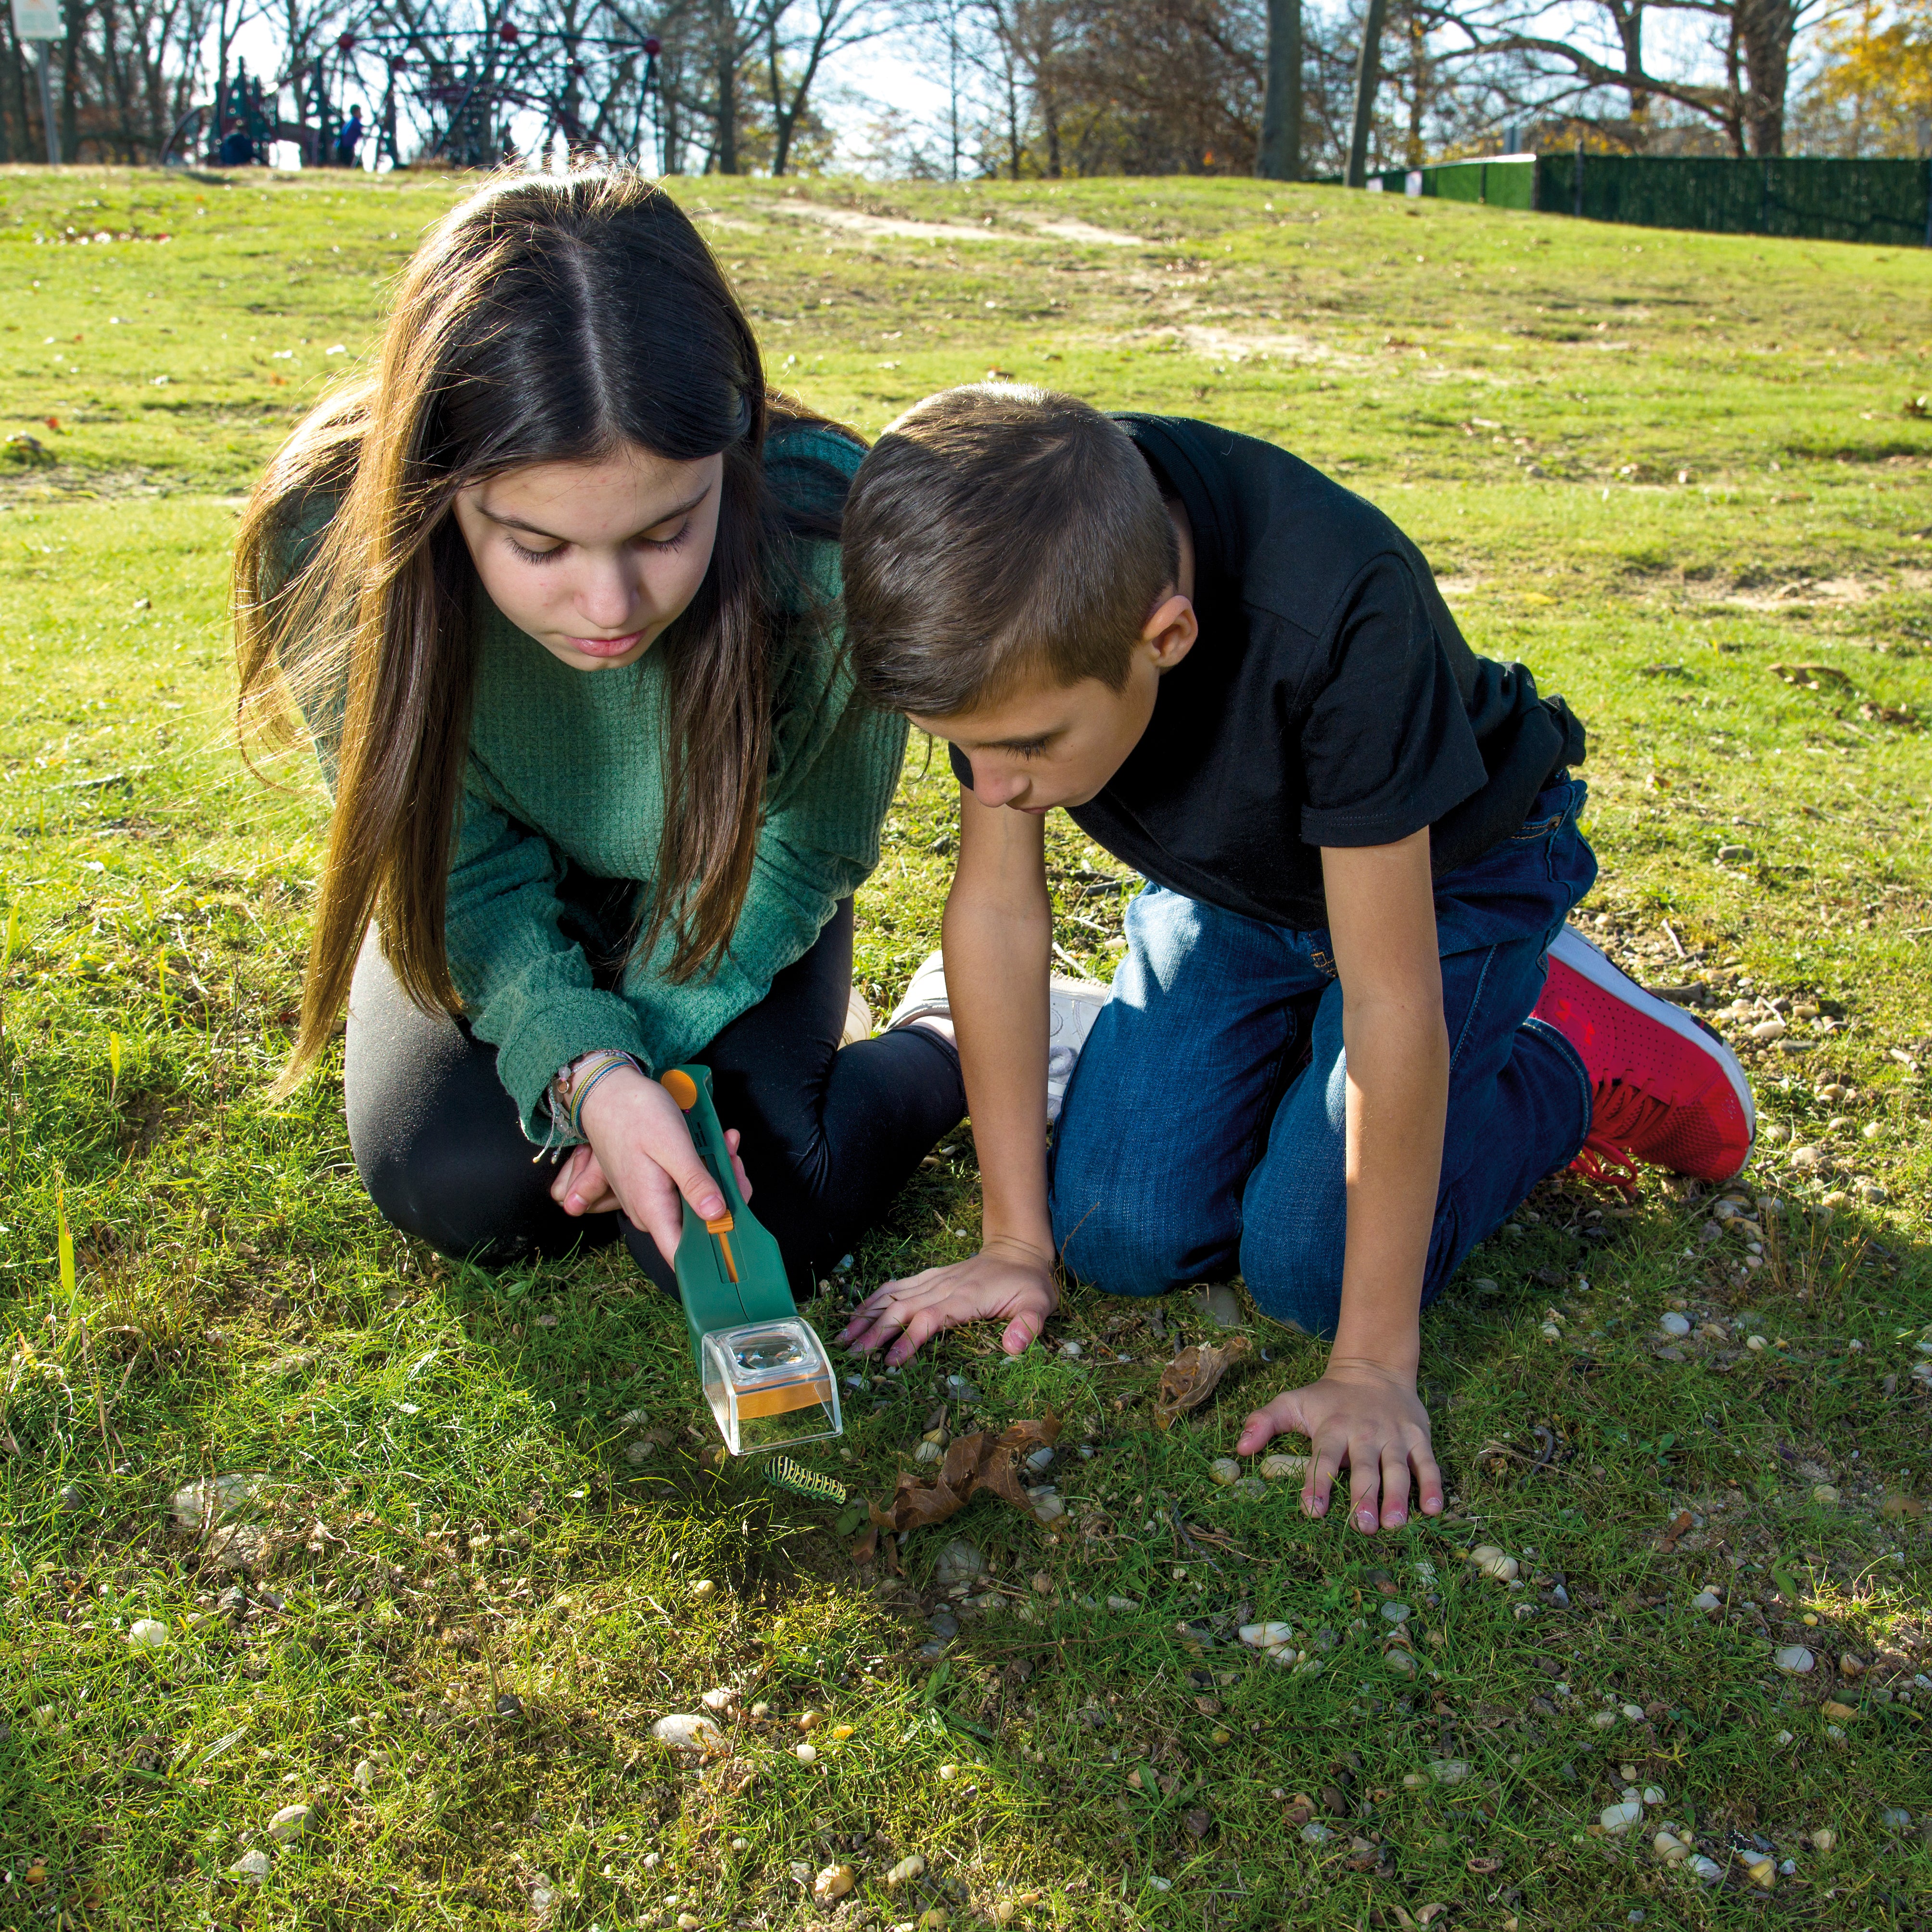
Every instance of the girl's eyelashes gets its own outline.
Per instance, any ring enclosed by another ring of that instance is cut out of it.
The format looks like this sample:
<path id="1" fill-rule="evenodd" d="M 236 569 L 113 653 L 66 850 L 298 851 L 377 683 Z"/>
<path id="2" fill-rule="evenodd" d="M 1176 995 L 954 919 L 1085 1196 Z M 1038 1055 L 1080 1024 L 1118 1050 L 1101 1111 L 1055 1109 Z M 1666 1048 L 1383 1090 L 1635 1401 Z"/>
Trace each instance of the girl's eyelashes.
<path id="1" fill-rule="evenodd" d="M 560 544 L 548 550 L 536 550 L 528 548 L 506 531 L 506 540 L 514 556 L 521 561 L 535 564 L 544 563 L 558 557 L 569 545 Z M 692 524 L 688 519 L 672 536 L 662 538 L 643 537 L 636 540 L 642 548 L 655 551 L 672 552 L 682 548 L 691 533 Z"/>

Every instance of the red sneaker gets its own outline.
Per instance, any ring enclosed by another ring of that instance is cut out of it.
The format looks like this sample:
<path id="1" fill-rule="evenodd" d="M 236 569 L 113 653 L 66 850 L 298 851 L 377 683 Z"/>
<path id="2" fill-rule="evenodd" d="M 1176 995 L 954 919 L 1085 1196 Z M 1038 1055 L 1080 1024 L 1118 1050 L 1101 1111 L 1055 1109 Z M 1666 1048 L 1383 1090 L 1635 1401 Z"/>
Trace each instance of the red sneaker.
<path id="1" fill-rule="evenodd" d="M 1566 926 L 1550 950 L 1548 980 L 1534 1015 L 1559 1030 L 1582 1057 L 1594 1085 L 1590 1132 L 1570 1170 L 1634 1194 L 1637 1161 L 1708 1180 L 1729 1180 L 1747 1162 L 1755 1139 L 1755 1104 L 1745 1072 L 1729 1048 L 1687 1012 L 1640 988 L 1577 931 Z"/>

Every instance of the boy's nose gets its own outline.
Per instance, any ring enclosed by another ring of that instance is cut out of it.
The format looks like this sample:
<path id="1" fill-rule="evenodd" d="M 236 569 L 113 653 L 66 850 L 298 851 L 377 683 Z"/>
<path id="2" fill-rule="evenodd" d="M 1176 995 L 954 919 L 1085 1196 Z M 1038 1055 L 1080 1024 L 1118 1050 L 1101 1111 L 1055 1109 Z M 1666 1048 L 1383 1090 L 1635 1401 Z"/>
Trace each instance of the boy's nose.
<path id="1" fill-rule="evenodd" d="M 1010 805 L 1024 796 L 1029 789 L 1029 781 L 1024 775 L 1016 773 L 990 773 L 982 778 L 976 769 L 974 789 L 976 796 L 984 803 L 994 806 Z"/>

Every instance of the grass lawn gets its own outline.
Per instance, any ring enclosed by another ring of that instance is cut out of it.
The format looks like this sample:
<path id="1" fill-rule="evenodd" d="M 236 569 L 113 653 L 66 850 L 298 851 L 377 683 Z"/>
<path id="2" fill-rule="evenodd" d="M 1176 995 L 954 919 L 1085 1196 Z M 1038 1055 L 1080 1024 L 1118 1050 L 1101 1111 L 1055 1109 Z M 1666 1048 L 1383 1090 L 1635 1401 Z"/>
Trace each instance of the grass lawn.
<path id="1" fill-rule="evenodd" d="M 1932 253 L 1661 232 L 1244 181 L 1054 184 L 682 184 L 756 314 L 775 377 L 870 432 L 928 389 L 994 370 L 1274 436 L 1381 502 L 1426 549 L 1477 648 L 1524 659 L 1586 720 L 1600 887 L 1578 915 L 1601 944 L 1738 1041 L 1757 1084 L 1764 1142 L 1730 1201 L 1658 1176 L 1635 1204 L 1546 1186 L 1424 1321 L 1424 1373 L 1452 1513 L 1376 1540 L 1300 1516 L 1294 1482 L 1214 1480 L 1246 1409 L 1316 1367 L 1320 1351 L 1249 1316 L 1257 1353 L 1207 1406 L 1162 1431 L 1150 1396 L 1173 1350 L 1213 1331 L 1199 1308 L 1070 1293 L 1042 1348 L 1010 1362 L 968 1333 L 891 1376 L 854 1372 L 837 1473 L 880 1497 L 929 1430 L 1060 1415 L 1055 1524 L 988 1500 L 860 1569 L 835 1515 L 716 1461 L 676 1313 L 612 1255 L 490 1279 L 386 1231 L 355 1178 L 334 1066 L 280 1108 L 261 1096 L 286 1042 L 323 818 L 307 772 L 265 788 L 233 753 L 224 575 L 239 496 L 319 386 L 371 345 L 392 274 L 459 182 L 0 170 L 0 1924 L 38 1928 L 862 1927 L 1889 1928 L 1932 1924 L 1931 1484 L 1932 937 Z M 864 988 L 883 1009 L 934 939 L 953 840 L 952 784 L 916 742 L 859 920 Z M 862 1286 L 969 1250 L 978 1208 L 970 1132 L 958 1132 L 809 1310 L 827 1331 Z M 1132 880 L 1062 821 L 1050 834 L 1064 957 L 1106 972 Z M 650 1730 L 717 1690 L 721 1749 L 682 1756 Z M 170 1498 L 223 1475 L 238 1526 L 178 1526 Z M 1290 1669 L 1239 1641 L 1258 1621 L 1292 1625 Z M 854 1888 L 821 1906 L 814 1879 L 843 1864 Z"/>

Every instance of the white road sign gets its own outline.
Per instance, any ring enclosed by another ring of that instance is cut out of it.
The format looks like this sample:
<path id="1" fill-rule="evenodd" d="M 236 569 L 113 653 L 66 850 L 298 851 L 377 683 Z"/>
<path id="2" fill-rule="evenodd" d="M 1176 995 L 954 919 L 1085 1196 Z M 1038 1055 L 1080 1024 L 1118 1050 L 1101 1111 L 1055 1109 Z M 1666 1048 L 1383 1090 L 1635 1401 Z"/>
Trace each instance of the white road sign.
<path id="1" fill-rule="evenodd" d="M 47 0 L 11 0 L 15 37 L 22 42 L 57 40 L 64 38 L 65 29 L 61 8 Z"/>

